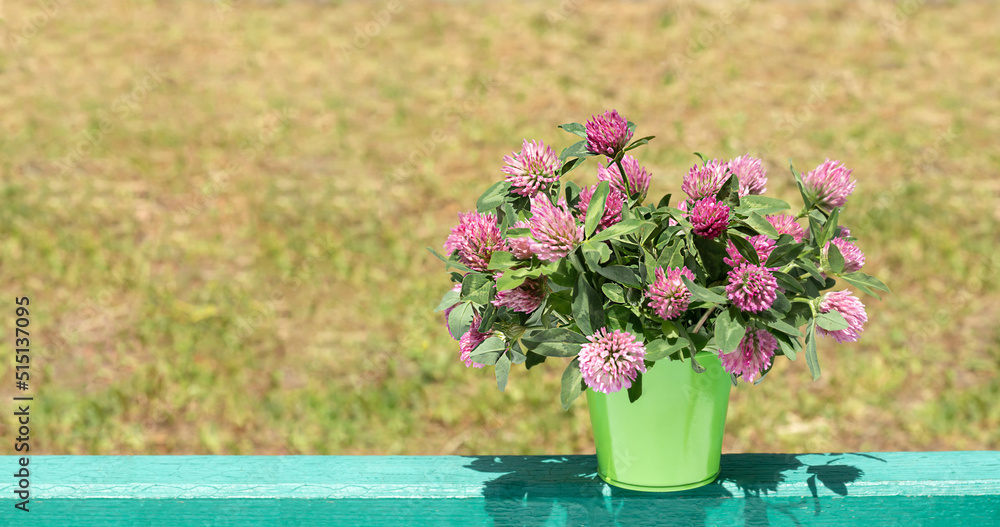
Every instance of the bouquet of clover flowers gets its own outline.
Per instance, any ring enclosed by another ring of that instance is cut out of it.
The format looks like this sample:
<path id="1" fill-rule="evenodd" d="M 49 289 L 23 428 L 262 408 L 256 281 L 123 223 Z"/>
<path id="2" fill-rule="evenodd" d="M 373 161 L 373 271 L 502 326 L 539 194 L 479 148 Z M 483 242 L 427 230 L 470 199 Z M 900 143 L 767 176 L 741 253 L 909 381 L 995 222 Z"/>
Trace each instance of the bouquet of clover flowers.
<path id="1" fill-rule="evenodd" d="M 498 388 L 504 390 L 511 366 L 523 363 L 529 369 L 552 357 L 572 358 L 562 376 L 561 402 L 565 408 L 588 387 L 605 394 L 627 389 L 631 401 L 641 396 L 641 374 L 660 360 L 687 360 L 696 372 L 704 371 L 695 357 L 705 351 L 717 354 L 735 386 L 737 378 L 759 383 L 779 354 L 793 360 L 803 351 L 814 380 L 820 374 L 815 343 L 819 334 L 843 343 L 857 340 L 867 320 L 864 304 L 849 290 L 830 291 L 840 278 L 870 296 L 889 289 L 879 280 L 860 271 L 866 260 L 847 227 L 839 225 L 840 213 L 855 185 L 849 169 L 830 159 L 804 175 L 792 171 L 805 206 L 794 216 L 786 213 L 789 203 L 763 195 L 767 179 L 761 160 L 745 155 L 727 162 L 702 158 L 683 178 L 682 189 L 687 198 L 672 207 L 669 193 L 654 204 L 645 204 L 651 175 L 629 151 L 648 143 L 652 136 L 631 141 L 636 126 L 612 110 L 581 124 L 568 123 L 559 127 L 584 139 L 556 153 L 541 141 L 523 141 L 521 151 L 504 157 L 506 177 L 483 192 L 473 211 L 462 214 L 444 245 L 447 256 L 432 251 L 451 268 L 453 285 L 436 309 L 444 312 L 449 333 L 459 341 L 460 357 L 467 367 L 494 366 Z M 581 187 L 565 177 L 592 156 L 605 156 L 605 163 L 597 162 L 596 184 Z"/>

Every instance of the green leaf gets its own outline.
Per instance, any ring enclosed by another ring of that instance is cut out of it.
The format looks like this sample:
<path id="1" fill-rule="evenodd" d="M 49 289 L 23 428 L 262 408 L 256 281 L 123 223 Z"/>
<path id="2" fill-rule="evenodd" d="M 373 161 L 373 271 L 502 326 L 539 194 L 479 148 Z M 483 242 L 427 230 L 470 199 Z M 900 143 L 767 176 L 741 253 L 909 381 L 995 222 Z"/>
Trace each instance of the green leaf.
<path id="1" fill-rule="evenodd" d="M 678 337 L 671 339 L 660 339 L 649 342 L 646 346 L 646 353 L 645 360 L 650 361 L 656 361 L 664 359 L 677 352 L 689 347 L 692 344 L 685 338 Z"/>
<path id="2" fill-rule="evenodd" d="M 793 361 L 796 360 L 797 352 L 801 350 L 801 344 L 797 338 L 791 337 L 783 333 L 774 334 L 774 335 L 782 352 L 788 359 Z"/>
<path id="3" fill-rule="evenodd" d="M 633 288 L 625 288 L 625 304 L 633 306 L 637 306 L 641 304 L 645 300 L 645 296 L 644 291 L 639 289 Z"/>
<path id="4" fill-rule="evenodd" d="M 624 305 L 616 304 L 612 304 L 605 309 L 605 326 L 609 331 L 618 330 L 632 333 L 629 321 L 632 314 L 631 310 Z"/>
<path id="5" fill-rule="evenodd" d="M 611 305 L 605 311 L 606 326 L 609 330 L 613 330 L 617 329 L 631 334 L 640 338 L 643 336 L 643 329 L 641 320 L 638 317 L 630 308 L 623 305 Z"/>
<path id="6" fill-rule="evenodd" d="M 746 329 L 733 315 L 734 308 L 721 311 L 716 319 L 715 326 L 715 336 L 716 344 L 723 353 L 731 353 L 738 347 L 746 332 Z"/>
<path id="7" fill-rule="evenodd" d="M 792 243 L 788 244 L 777 245 L 771 253 L 765 264 L 766 267 L 782 267 L 793 261 L 805 248 L 805 243 Z"/>
<path id="8" fill-rule="evenodd" d="M 814 263 L 811 260 L 803 259 L 796 262 L 799 267 L 806 271 L 815 279 L 820 283 L 824 283 L 825 281 L 822 275 Z"/>
<path id="9" fill-rule="evenodd" d="M 641 282 L 644 284 L 653 282 L 655 279 L 656 259 L 652 255 L 645 247 L 642 247 L 642 251 L 641 260 L 638 268 Z"/>
<path id="10" fill-rule="evenodd" d="M 562 161 L 570 157 L 587 157 L 595 155 L 587 150 L 586 141 L 584 140 L 573 144 L 563 150 L 559 157 Z"/>
<path id="11" fill-rule="evenodd" d="M 576 168 L 585 161 L 586 158 L 581 157 L 577 157 L 564 162 L 560 170 L 560 177 L 567 174 Z M 579 195 L 579 188 L 577 188 L 575 195 Z"/>
<path id="12" fill-rule="evenodd" d="M 597 242 L 609 240 L 620 237 L 638 230 L 647 225 L 656 225 L 651 222 L 634 219 L 630 219 L 615 224 L 602 231 L 595 234 L 589 241 L 592 242 Z"/>
<path id="13" fill-rule="evenodd" d="M 783 320 L 767 318 L 768 319 L 762 319 L 763 324 L 784 334 L 790 335 L 793 337 L 801 337 L 802 335 L 801 331 Z"/>
<path id="14" fill-rule="evenodd" d="M 527 320 L 521 323 L 520 326 L 534 328 L 540 326 L 549 328 L 554 321 L 550 315 L 553 309 L 552 294 L 546 296 L 538 306 L 528 314 Z M 524 320 L 520 317 L 507 308 L 504 312 L 505 317 L 508 321 L 516 316 L 515 320 Z M 513 350 L 522 342 L 518 339 L 514 341 L 511 347 Z"/>
<path id="15" fill-rule="evenodd" d="M 636 288 L 642 288 L 643 284 L 639 280 L 634 271 L 629 267 L 614 265 L 616 266 L 599 267 L 594 270 L 599 274 L 616 282 Z"/>
<path id="16" fill-rule="evenodd" d="M 686 217 L 686 213 L 677 208 L 671 207 L 666 208 L 662 210 L 681 226 L 686 229 L 691 229 L 692 225 Z"/>
<path id="17" fill-rule="evenodd" d="M 527 358 L 525 354 L 521 352 L 520 348 L 516 346 L 516 342 L 515 345 L 510 347 L 509 354 L 510 358 L 513 365 L 521 364 L 526 362 Z"/>
<path id="18" fill-rule="evenodd" d="M 726 181 L 716 195 L 716 199 L 722 202 L 732 209 L 736 208 L 740 206 L 739 189 L 739 185 L 738 178 L 733 175 L 731 175 Z"/>
<path id="19" fill-rule="evenodd" d="M 696 360 L 695 354 L 689 357 L 692 370 L 696 373 L 703 373 L 707 370 Z"/>
<path id="20" fill-rule="evenodd" d="M 510 188 L 511 183 L 505 180 L 501 180 L 488 188 L 479 198 L 477 202 L 477 210 L 480 212 L 489 212 L 504 204 Z"/>
<path id="21" fill-rule="evenodd" d="M 470 358 L 476 363 L 488 365 L 495 365 L 500 357 L 506 350 L 506 345 L 499 337 L 490 337 L 485 340 L 470 353 Z"/>
<path id="22" fill-rule="evenodd" d="M 690 352 L 689 358 L 691 363 L 692 370 L 698 373 L 702 373 L 707 370 L 699 364 L 695 358 L 699 352 L 703 349 L 709 339 L 702 335 L 697 333 L 689 334 L 685 329 L 683 324 L 675 325 L 675 327 L 681 336 L 689 341 L 691 345 L 689 346 Z"/>
<path id="23" fill-rule="evenodd" d="M 634 214 L 633 209 L 626 205 L 621 209 L 621 220 L 623 221 L 633 219 Z"/>
<path id="24" fill-rule="evenodd" d="M 464 302 L 455 306 L 453 310 L 449 313 L 448 320 L 448 325 L 453 335 L 461 336 L 468 332 L 472 322 L 474 314 L 474 310 L 471 303 Z"/>
<path id="25" fill-rule="evenodd" d="M 717 294 L 691 281 L 685 275 L 680 277 L 694 298 L 707 302 L 717 304 L 724 304 L 728 302 L 728 298 Z"/>
<path id="26" fill-rule="evenodd" d="M 755 212 L 762 215 L 780 212 L 791 208 L 789 204 L 782 200 L 775 198 L 759 195 L 749 195 L 741 198 L 741 207 L 751 209 Z"/>
<path id="27" fill-rule="evenodd" d="M 555 284 L 562 287 L 571 288 L 575 285 L 578 273 L 570 264 L 566 259 L 560 259 L 556 268 L 556 270 L 545 275 Z"/>
<path id="28" fill-rule="evenodd" d="M 683 265 L 693 272 L 695 279 L 701 282 L 707 282 L 708 278 L 701 266 L 697 258 L 697 250 L 694 246 L 694 243 L 688 237 L 689 241 L 686 247 L 688 253 L 685 257 Z"/>
<path id="29" fill-rule="evenodd" d="M 522 340 L 538 343 L 543 342 L 559 342 L 581 344 L 589 342 L 585 336 L 578 332 L 565 328 L 549 328 L 536 331 L 522 338 Z"/>
<path id="30" fill-rule="evenodd" d="M 467 301 L 480 305 L 484 305 L 490 302 L 492 291 L 494 284 L 488 275 L 480 273 L 469 273 L 463 281 L 462 290 L 462 298 Z"/>
<path id="31" fill-rule="evenodd" d="M 805 339 L 806 341 L 806 358 L 809 369 L 812 376 L 813 380 L 818 380 L 821 374 L 816 347 L 816 340 L 815 321 L 813 321 L 809 324 Z"/>
<path id="32" fill-rule="evenodd" d="M 796 328 L 800 328 L 808 323 L 813 317 L 812 309 L 810 300 L 802 298 L 796 298 L 792 303 L 792 307 L 782 320 Z"/>
<path id="33" fill-rule="evenodd" d="M 832 272 L 838 275 L 843 272 L 845 264 L 845 260 L 838 246 L 831 242 L 828 246 L 828 250 L 827 257 L 830 268 Z"/>
<path id="34" fill-rule="evenodd" d="M 889 288 L 882 282 L 876 278 L 863 272 L 852 272 L 841 276 L 844 280 L 853 285 L 865 293 L 880 299 L 880 296 L 873 290 L 878 290 L 886 292 L 890 292 Z"/>
<path id="35" fill-rule="evenodd" d="M 837 331 L 847 329 L 849 325 L 845 318 L 836 310 L 832 310 L 825 313 L 818 314 L 816 317 L 816 324 L 820 327 L 828 331 Z"/>
<path id="36" fill-rule="evenodd" d="M 585 139 L 587 138 L 586 129 L 584 125 L 579 123 L 574 122 L 560 125 L 558 127 L 568 132 L 583 138 Z"/>
<path id="37" fill-rule="evenodd" d="M 663 208 L 668 207 L 671 199 L 671 194 L 665 194 L 659 201 L 657 205 L 657 208 Z"/>
<path id="38" fill-rule="evenodd" d="M 638 228 L 638 238 L 640 245 L 644 244 L 648 246 L 648 241 L 651 237 L 652 233 L 664 225 L 658 225 L 652 222 L 647 222 Z M 631 240 L 626 240 L 622 243 L 635 243 Z M 629 210 L 626 206 L 624 210 Z"/>
<path id="39" fill-rule="evenodd" d="M 824 230 L 822 225 L 816 217 L 810 214 L 808 218 L 810 226 L 810 235 L 814 240 L 817 248 L 822 248 L 828 240 L 823 237 Z"/>
<path id="40" fill-rule="evenodd" d="M 590 268 L 595 270 L 601 267 L 602 264 L 610 259 L 611 254 L 611 250 L 606 243 L 594 243 L 589 241 L 585 241 L 582 246 L 584 258 Z"/>
<path id="41" fill-rule="evenodd" d="M 503 392 L 507 384 L 511 363 L 511 359 L 505 354 L 500 356 L 495 365 L 495 375 L 498 389 Z"/>
<path id="42" fill-rule="evenodd" d="M 588 206 L 585 224 L 585 237 L 590 238 L 596 230 L 603 216 L 607 199 L 610 192 L 610 185 L 608 181 L 601 181 L 594 192 Z"/>
<path id="43" fill-rule="evenodd" d="M 805 295 L 810 299 L 814 299 L 820 297 L 821 293 L 818 284 L 822 284 L 824 283 L 811 277 L 806 277 L 806 281 L 801 282 L 805 291 Z"/>
<path id="44" fill-rule="evenodd" d="M 500 225 L 502 234 L 506 236 L 507 231 L 515 222 L 516 224 L 518 218 L 510 201 L 509 200 L 505 200 L 502 206 L 502 220 Z"/>
<path id="45" fill-rule="evenodd" d="M 728 266 L 724 263 L 723 259 L 728 256 L 726 249 L 726 244 L 719 239 L 710 240 L 699 236 L 694 236 L 694 244 L 704 264 L 705 271 L 708 275 L 707 284 L 722 279 L 728 271 Z"/>
<path id="46" fill-rule="evenodd" d="M 578 278 L 577 285 L 573 293 L 573 302 L 572 306 L 574 319 L 581 330 L 585 335 L 591 335 L 604 326 L 604 313 L 601 298 L 591 286 L 587 280 L 584 273 L 580 273 Z"/>
<path id="47" fill-rule="evenodd" d="M 453 261 L 445 257 L 432 248 L 427 246 L 427 250 L 431 252 L 433 255 L 446 264 L 446 270 L 452 266 L 460 271 L 467 272 L 471 272 L 472 270 L 466 266 L 458 262 Z"/>
<path id="48" fill-rule="evenodd" d="M 565 317 L 571 315 L 572 311 L 572 289 L 568 289 L 566 290 L 553 292 L 546 297 L 546 301 L 552 308 L 556 312 Z"/>
<path id="49" fill-rule="evenodd" d="M 761 373 L 760 377 L 753 381 L 754 386 L 761 384 L 765 379 L 768 373 L 772 370 L 774 365 L 774 361 L 770 361 L 766 367 Z"/>
<path id="50" fill-rule="evenodd" d="M 586 267 L 581 260 L 582 253 L 582 249 L 578 249 L 571 252 L 566 256 L 565 261 L 568 261 L 577 272 L 584 272 L 586 269 Z"/>
<path id="51" fill-rule="evenodd" d="M 761 215 L 755 211 L 750 214 L 745 221 L 746 224 L 757 232 L 765 235 L 773 239 L 778 239 L 780 235 L 771 223 Z"/>
<path id="52" fill-rule="evenodd" d="M 585 387 L 580 369 L 579 358 L 576 358 L 568 364 L 561 377 L 561 395 L 560 399 L 564 410 L 568 410 L 573 401 L 584 391 Z"/>
<path id="53" fill-rule="evenodd" d="M 530 268 L 526 268 L 510 269 L 504 272 L 497 280 L 497 290 L 501 291 L 515 288 L 523 283 L 525 279 L 531 278 L 534 279 L 539 277 L 544 274 L 547 275 L 556 272 L 559 267 L 559 262 L 550 262 L 543 265 Z"/>
<path id="54" fill-rule="evenodd" d="M 667 222 L 661 222 L 657 225 L 652 227 L 647 227 L 643 228 L 643 234 L 639 239 L 640 245 L 648 246 L 651 244 L 655 244 L 658 237 L 665 232 L 668 227 Z M 652 215 L 640 210 L 635 210 L 638 217 L 649 217 Z M 667 239 L 669 240 L 669 235 L 667 235 Z M 644 209 L 647 207 L 642 207 L 640 208 Z M 676 228 L 676 226 L 668 226 L 673 227 Z"/>
<path id="55" fill-rule="evenodd" d="M 755 248 L 751 243 L 741 236 L 735 235 L 729 236 L 729 238 L 736 248 L 740 255 L 754 265 L 760 265 L 759 256 Z"/>
<path id="56" fill-rule="evenodd" d="M 782 293 L 778 292 L 772 305 L 770 309 L 779 315 L 783 315 L 788 312 L 791 306 L 786 296 Z"/>
<path id="57" fill-rule="evenodd" d="M 642 383 L 643 375 L 640 371 L 636 376 L 636 378 L 632 384 L 627 390 L 628 397 L 630 403 L 634 403 L 642 394 Z"/>
<path id="58" fill-rule="evenodd" d="M 674 339 L 680 337 L 680 332 L 678 329 L 676 324 L 669 320 L 665 320 L 660 324 L 661 333 L 668 339 Z"/>
<path id="59" fill-rule="evenodd" d="M 572 357 L 578 355 L 582 344 L 588 342 L 583 335 L 563 328 L 552 328 L 537 332 L 522 338 L 522 342 L 537 354 L 549 357 Z"/>
<path id="60" fill-rule="evenodd" d="M 504 251 L 497 251 L 492 254 L 488 267 L 489 270 L 505 270 L 516 264 L 520 263 L 520 261 L 516 259 L 512 253 Z"/>
<path id="61" fill-rule="evenodd" d="M 536 366 L 541 364 L 545 362 L 546 357 L 529 350 L 526 353 L 525 367 L 529 370 Z"/>
<path id="62" fill-rule="evenodd" d="M 482 319 L 478 331 L 481 333 L 487 333 L 492 327 L 497 317 L 498 312 L 498 308 L 492 304 L 492 298 L 490 302 L 485 304 L 485 309 L 483 310 Z"/>
<path id="63" fill-rule="evenodd" d="M 653 139 L 656 136 L 647 136 L 636 140 L 629 145 L 623 149 L 623 152 L 627 152 L 634 149 L 638 147 L 649 143 L 649 140 Z"/>
<path id="64" fill-rule="evenodd" d="M 805 209 L 809 209 L 813 207 L 813 201 L 809 197 L 806 191 L 800 175 L 801 174 L 797 173 L 792 165 L 791 159 L 789 159 L 789 167 L 792 173 L 795 180 L 804 204 Z"/>
<path id="65" fill-rule="evenodd" d="M 607 298 L 613 302 L 621 304 L 625 303 L 625 300 L 623 288 L 618 284 L 611 282 L 605 282 L 602 287 L 602 291 Z"/>
<path id="66" fill-rule="evenodd" d="M 683 264 L 683 253 L 682 255 L 683 244 L 678 242 L 664 248 L 656 262 L 659 267 L 663 267 L 665 270 L 667 267 L 680 268 Z"/>
<path id="67" fill-rule="evenodd" d="M 696 355 L 707 348 L 710 341 L 714 340 L 714 336 L 711 338 L 701 334 L 692 334 L 684 332 L 684 338 L 688 339 L 691 343 L 690 349 L 692 348 L 693 355 Z"/>
<path id="68" fill-rule="evenodd" d="M 460 302 L 460 291 L 448 290 L 443 296 L 441 301 L 438 306 L 434 310 L 434 312 L 440 312 L 446 310 Z"/>
<path id="69" fill-rule="evenodd" d="M 839 214 L 840 210 L 839 208 L 834 208 L 830 213 L 825 222 L 824 226 L 823 239 L 826 241 L 830 241 L 836 236 L 838 229 Z"/>
<path id="70" fill-rule="evenodd" d="M 497 291 L 501 291 L 513 289 L 521 285 L 528 278 L 525 274 L 517 272 L 516 270 L 509 270 L 498 278 L 496 283 Z"/>

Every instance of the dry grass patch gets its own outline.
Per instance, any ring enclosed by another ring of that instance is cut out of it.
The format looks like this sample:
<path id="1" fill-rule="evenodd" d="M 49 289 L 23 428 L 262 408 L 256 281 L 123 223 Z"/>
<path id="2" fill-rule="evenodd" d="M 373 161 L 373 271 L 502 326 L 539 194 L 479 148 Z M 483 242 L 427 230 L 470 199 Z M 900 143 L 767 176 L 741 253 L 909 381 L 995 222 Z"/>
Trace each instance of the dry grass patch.
<path id="1" fill-rule="evenodd" d="M 424 247 L 441 245 L 454 220 L 499 173 L 501 158 L 528 137 L 566 145 L 571 140 L 552 126 L 615 107 L 656 137 L 641 159 L 654 172 L 653 193 L 676 192 L 695 150 L 726 159 L 747 152 L 761 154 L 771 177 L 768 193 L 795 201 L 795 190 L 786 180 L 788 157 L 805 170 L 833 155 L 853 168 L 860 182 L 846 215 L 868 256 L 868 271 L 885 279 L 895 292 L 870 306 L 866 337 L 854 346 L 822 342 L 824 378 L 810 383 L 805 364 L 780 362 L 764 384 L 733 391 L 726 451 L 820 451 L 999 448 L 1000 351 L 997 232 L 1000 96 L 994 79 L 999 7 L 990 2 L 927 3 L 886 29 L 894 7 L 877 2 L 582 2 L 561 13 L 557 3 L 408 1 L 363 47 L 350 47 L 379 3 L 117 2 L 77 1 L 59 8 L 23 42 L 16 38 L 39 6 L 5 3 L 0 64 L 0 266 L 4 292 L 32 296 L 39 445 L 44 454 L 230 453 L 234 454 L 407 453 L 564 453 L 592 451 L 585 403 L 563 413 L 558 404 L 558 366 L 514 372 L 507 394 L 496 393 L 489 371 L 466 371 L 432 308 L 448 283 Z"/>

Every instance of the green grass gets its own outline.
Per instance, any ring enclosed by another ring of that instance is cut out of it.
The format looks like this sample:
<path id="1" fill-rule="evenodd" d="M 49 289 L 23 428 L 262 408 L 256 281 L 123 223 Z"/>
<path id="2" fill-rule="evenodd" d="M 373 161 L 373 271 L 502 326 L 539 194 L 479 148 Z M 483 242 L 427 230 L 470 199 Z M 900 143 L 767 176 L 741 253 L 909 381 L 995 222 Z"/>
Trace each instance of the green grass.
<path id="1" fill-rule="evenodd" d="M 891 6 L 845 2 L 570 4 L 564 18 L 553 17 L 559 4 L 407 2 L 364 48 L 343 52 L 382 4 L 251 3 L 161 2 L 81 2 L 61 6 L 22 46 L 9 39 L 40 6 L 5 3 L 0 81 L 0 288 L 10 303 L 1 334 L 12 344 L 13 297 L 31 296 L 33 452 L 52 454 L 586 453 L 593 450 L 584 400 L 565 413 L 558 403 L 559 364 L 513 372 L 506 394 L 497 392 L 490 370 L 466 370 L 433 308 L 449 284 L 441 266 L 423 248 L 440 246 L 455 220 L 500 173 L 501 158 L 530 137 L 565 146 L 573 140 L 554 126 L 615 107 L 657 137 L 639 158 L 655 174 L 651 195 L 675 192 L 696 151 L 727 159 L 746 152 L 761 153 L 770 176 L 768 194 L 796 201 L 786 164 L 806 171 L 830 156 L 854 169 L 859 185 L 844 216 L 868 256 L 866 270 L 884 279 L 895 292 L 869 305 L 870 322 L 860 343 L 821 342 L 822 380 L 811 383 L 805 363 L 780 360 L 762 386 L 741 386 L 733 392 L 724 450 L 768 452 L 1000 448 L 998 232 L 1000 104 L 994 76 L 999 7 L 989 2 L 925 3 L 892 33 L 881 30 Z M 113 126 L 65 173 L 59 166 L 104 120 Z M 14 395 L 12 357 L 0 361 L 0 399 Z M 12 419 L 0 419 L 0 437 L 13 438 Z"/>

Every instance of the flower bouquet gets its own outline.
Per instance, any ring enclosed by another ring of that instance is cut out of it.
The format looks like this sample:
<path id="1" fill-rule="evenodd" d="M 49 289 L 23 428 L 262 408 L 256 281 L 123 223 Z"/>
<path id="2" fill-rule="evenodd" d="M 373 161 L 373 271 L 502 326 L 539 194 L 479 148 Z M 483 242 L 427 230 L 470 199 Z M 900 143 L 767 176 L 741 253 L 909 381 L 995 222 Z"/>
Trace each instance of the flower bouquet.
<path id="1" fill-rule="evenodd" d="M 444 312 L 449 333 L 459 341 L 460 358 L 468 367 L 494 366 L 498 389 L 505 389 L 511 365 L 523 364 L 530 369 L 551 358 L 571 358 L 562 376 L 561 402 L 565 409 L 586 389 L 595 394 L 626 393 L 629 404 L 643 396 L 643 378 L 666 363 L 683 364 L 693 376 L 706 371 L 706 360 L 719 365 L 725 374 L 725 398 L 731 381 L 761 382 L 778 354 L 793 360 L 803 353 L 813 378 L 820 377 L 816 336 L 828 336 L 839 342 L 856 341 L 867 320 L 864 304 L 849 290 L 823 292 L 836 286 L 838 277 L 870 296 L 889 289 L 879 280 L 860 271 L 866 259 L 848 229 L 839 224 L 841 210 L 855 186 L 850 170 L 830 159 L 804 175 L 792 169 L 804 206 L 793 216 L 787 202 L 763 195 L 767 180 L 761 160 L 746 155 L 727 161 L 701 158 L 682 179 L 683 200 L 672 206 L 670 194 L 646 204 L 651 175 L 630 152 L 650 142 L 651 136 L 632 141 L 636 125 L 612 110 L 581 123 L 563 124 L 559 128 L 583 138 L 558 154 L 541 141 L 525 140 L 520 151 L 504 157 L 503 178 L 481 194 L 475 210 L 462 214 L 444 244 L 445 255 L 432 251 L 451 268 L 452 289 L 446 293 L 437 309 Z M 580 186 L 565 177 L 597 156 L 596 183 Z"/>

